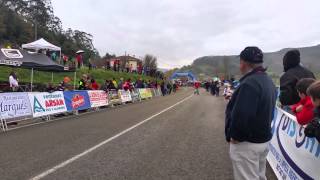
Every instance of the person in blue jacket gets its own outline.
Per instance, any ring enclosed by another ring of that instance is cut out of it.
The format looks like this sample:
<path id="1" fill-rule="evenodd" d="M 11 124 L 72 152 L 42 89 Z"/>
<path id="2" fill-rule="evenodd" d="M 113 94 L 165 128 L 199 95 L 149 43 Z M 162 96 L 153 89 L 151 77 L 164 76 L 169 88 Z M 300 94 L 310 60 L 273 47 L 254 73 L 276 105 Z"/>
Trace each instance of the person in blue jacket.
<path id="1" fill-rule="evenodd" d="M 276 101 L 276 88 L 271 78 L 266 74 L 266 70 L 263 66 L 263 52 L 257 47 L 247 47 L 240 53 L 240 72 L 244 75 L 240 80 L 240 85 L 235 91 L 230 101 L 227 106 L 226 113 L 226 122 L 225 131 L 226 139 L 230 144 L 230 157 L 232 161 L 234 176 L 235 179 L 244 180 L 262 180 L 266 179 L 265 173 L 266 167 L 266 157 L 268 153 L 268 142 L 272 139 L 271 128 L 271 123 Z"/>

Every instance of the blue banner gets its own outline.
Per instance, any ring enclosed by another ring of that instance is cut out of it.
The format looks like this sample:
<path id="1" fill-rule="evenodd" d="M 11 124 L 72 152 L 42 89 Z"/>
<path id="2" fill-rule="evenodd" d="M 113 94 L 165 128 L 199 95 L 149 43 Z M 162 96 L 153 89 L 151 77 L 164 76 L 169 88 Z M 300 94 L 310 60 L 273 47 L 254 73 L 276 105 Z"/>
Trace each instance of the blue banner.
<path id="1" fill-rule="evenodd" d="M 65 91 L 64 94 L 65 101 L 67 108 L 68 111 L 81 110 L 89 109 L 91 107 L 90 103 L 90 99 L 87 91 Z"/>

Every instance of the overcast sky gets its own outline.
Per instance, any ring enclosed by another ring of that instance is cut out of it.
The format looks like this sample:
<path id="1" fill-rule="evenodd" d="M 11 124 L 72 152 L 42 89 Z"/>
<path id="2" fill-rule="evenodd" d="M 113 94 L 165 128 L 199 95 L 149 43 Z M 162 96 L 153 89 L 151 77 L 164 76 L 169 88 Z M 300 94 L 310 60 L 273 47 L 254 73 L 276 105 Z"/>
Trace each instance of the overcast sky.
<path id="1" fill-rule="evenodd" d="M 94 44 L 102 56 L 107 52 L 122 56 L 125 52 L 139 56 L 143 56 L 147 53 L 157 56 L 159 66 L 165 68 L 179 67 L 189 64 L 198 57 L 209 55 L 225 55 L 238 54 L 245 46 L 252 45 L 258 46 L 264 51 L 276 51 L 286 47 L 299 47 L 320 44 L 320 0 L 196 0 L 89 0 L 52 0 L 55 14 L 61 19 L 64 28 L 78 29 L 90 33 L 94 36 Z"/>

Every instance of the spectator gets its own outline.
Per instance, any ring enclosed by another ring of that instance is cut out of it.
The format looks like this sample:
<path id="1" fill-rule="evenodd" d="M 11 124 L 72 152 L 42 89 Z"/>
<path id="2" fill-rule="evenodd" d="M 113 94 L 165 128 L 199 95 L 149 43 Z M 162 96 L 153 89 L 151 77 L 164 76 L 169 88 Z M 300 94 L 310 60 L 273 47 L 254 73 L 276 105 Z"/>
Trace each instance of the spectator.
<path id="1" fill-rule="evenodd" d="M 62 82 L 60 82 L 57 88 L 57 91 L 65 91 L 66 87 L 66 84 L 63 80 Z"/>
<path id="2" fill-rule="evenodd" d="M 307 94 L 311 97 L 313 104 L 315 108 L 314 115 L 315 118 L 307 125 L 304 132 L 307 137 L 315 137 L 320 143 L 320 81 L 318 81 L 314 83 L 307 89 Z"/>
<path id="3" fill-rule="evenodd" d="M 194 87 L 195 89 L 194 94 L 200 95 L 199 92 L 200 85 L 201 85 L 199 81 L 197 81 L 194 83 Z"/>
<path id="4" fill-rule="evenodd" d="M 87 85 L 87 80 L 88 76 L 84 74 L 80 80 L 79 79 L 79 83 L 78 90 L 86 90 L 87 88 L 86 89 Z"/>
<path id="5" fill-rule="evenodd" d="M 11 72 L 9 78 L 9 83 L 10 87 L 13 92 L 17 91 L 19 87 L 18 80 L 18 79 L 15 72 Z"/>
<path id="6" fill-rule="evenodd" d="M 106 63 L 106 69 L 109 70 L 111 69 L 110 65 L 110 61 L 108 60 Z"/>
<path id="7" fill-rule="evenodd" d="M 100 88 L 100 90 L 102 90 L 106 92 L 108 92 L 108 88 L 110 81 L 109 80 L 105 80 L 105 82 Z"/>
<path id="8" fill-rule="evenodd" d="M 226 82 L 223 95 L 225 98 L 225 100 L 230 100 L 231 96 L 232 98 L 233 90 L 231 88 L 231 86 L 228 82 L 227 84 Z"/>
<path id="9" fill-rule="evenodd" d="M 263 53 L 258 47 L 247 47 L 240 53 L 240 72 L 244 75 L 240 81 L 240 85 L 234 93 L 227 106 L 226 113 L 226 125 L 225 127 L 226 139 L 230 144 L 230 157 L 232 162 L 234 177 L 235 179 L 248 180 L 255 179 L 266 180 L 265 172 L 266 170 L 266 159 L 268 152 L 268 143 L 272 137 L 271 128 L 271 123 L 276 101 L 276 89 L 271 78 L 265 73 L 266 69 L 263 68 Z"/>
<path id="10" fill-rule="evenodd" d="M 112 80 L 110 80 L 109 83 L 108 90 L 116 90 L 117 88 L 114 84 Z"/>
<path id="11" fill-rule="evenodd" d="M 90 58 L 89 61 L 89 65 L 88 63 L 89 71 L 91 71 L 93 66 L 92 67 L 91 60 Z"/>
<path id="12" fill-rule="evenodd" d="M 166 92 L 170 95 L 172 91 L 172 86 L 171 82 L 168 82 L 167 84 L 167 88 L 168 92 Z"/>
<path id="13" fill-rule="evenodd" d="M 126 91 L 130 90 L 130 85 L 131 81 L 130 83 L 131 80 L 129 79 L 123 83 L 123 89 Z"/>
<path id="14" fill-rule="evenodd" d="M 62 57 L 63 59 L 63 65 L 65 66 L 67 64 L 68 60 L 68 55 L 67 57 L 64 53 Z"/>
<path id="15" fill-rule="evenodd" d="M 144 85 L 142 79 L 140 78 L 141 79 L 137 80 L 136 84 L 136 88 L 144 88 Z"/>
<path id="16" fill-rule="evenodd" d="M 118 85 L 118 89 L 122 89 L 123 87 L 123 82 L 124 84 L 123 79 L 124 78 L 120 78 Z"/>
<path id="17" fill-rule="evenodd" d="M 174 82 L 173 85 L 173 92 L 176 93 L 178 87 L 176 82 Z M 156 88 L 157 88 L 157 87 L 156 86 Z"/>
<path id="18" fill-rule="evenodd" d="M 280 100 L 281 104 L 285 106 L 292 105 L 298 103 L 300 99 L 298 93 L 296 89 L 296 84 L 300 79 L 305 78 L 311 78 L 315 79 L 315 77 L 313 73 L 304 67 L 300 65 L 300 52 L 297 50 L 289 50 L 285 55 L 283 59 L 284 72 L 286 72 L 281 76 L 280 81 Z"/>
<path id="19" fill-rule="evenodd" d="M 56 52 L 52 52 L 51 54 L 51 58 L 54 62 L 55 61 L 57 60 L 57 56 Z"/>
<path id="20" fill-rule="evenodd" d="M 163 96 L 167 95 L 166 94 L 166 90 L 164 81 L 162 81 L 160 85 L 161 91 Z"/>
<path id="21" fill-rule="evenodd" d="M 208 93 L 210 88 L 210 83 L 211 82 L 207 81 L 205 83 L 205 88 Z"/>
<path id="22" fill-rule="evenodd" d="M 51 93 L 55 91 L 55 89 L 52 84 L 53 83 L 48 83 L 46 90 L 46 92 L 47 92 Z"/>
<path id="23" fill-rule="evenodd" d="M 112 82 L 116 90 L 118 87 L 118 86 L 117 82 L 115 78 L 113 78 Z"/>
<path id="24" fill-rule="evenodd" d="M 216 83 L 212 80 L 210 84 L 211 84 L 210 91 L 212 96 L 213 95 L 214 96 L 216 92 Z"/>
<path id="25" fill-rule="evenodd" d="M 91 79 L 91 81 L 89 89 L 94 90 L 98 90 L 99 89 L 99 85 L 98 84 L 95 80 L 96 79 Z"/>
<path id="26" fill-rule="evenodd" d="M 220 83 L 218 79 L 216 82 L 215 80 L 215 95 L 218 97 L 220 93 Z"/>
<path id="27" fill-rule="evenodd" d="M 79 70 L 81 68 L 82 64 L 82 55 L 81 54 L 77 54 L 76 57 L 78 68 Z"/>
<path id="28" fill-rule="evenodd" d="M 306 91 L 311 84 L 315 82 L 315 80 L 311 78 L 305 78 L 300 80 L 299 80 L 296 86 L 300 99 L 300 101 L 296 104 L 292 106 L 292 111 L 296 116 L 298 123 L 302 125 L 308 124 L 314 117 L 314 112 L 313 114 L 314 108 L 314 107 L 312 103 L 311 97 L 307 95 Z"/>

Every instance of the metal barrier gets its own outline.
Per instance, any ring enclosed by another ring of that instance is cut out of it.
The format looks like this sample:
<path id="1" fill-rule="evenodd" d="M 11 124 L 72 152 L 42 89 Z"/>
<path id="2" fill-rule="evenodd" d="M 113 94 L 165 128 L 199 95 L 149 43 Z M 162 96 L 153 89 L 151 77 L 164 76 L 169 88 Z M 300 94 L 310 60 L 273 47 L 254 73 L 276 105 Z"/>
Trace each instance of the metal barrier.
<path id="1" fill-rule="evenodd" d="M 272 129 L 273 137 L 269 145 L 269 149 L 270 151 L 267 157 L 267 159 L 274 172 L 279 179 L 317 179 L 320 177 L 320 173 L 319 169 L 320 165 L 320 145 L 315 138 L 309 138 L 304 135 L 304 126 L 299 125 L 296 119 L 296 117 L 286 112 L 279 108 L 276 108 L 274 118 L 272 124 Z"/>
<path id="2" fill-rule="evenodd" d="M 5 132 L 8 128 L 8 123 L 34 119 L 37 118 L 47 121 L 51 120 L 51 117 L 60 114 L 71 113 L 75 115 L 79 115 L 79 111 L 92 109 L 98 111 L 100 107 L 112 105 L 123 104 L 127 102 L 135 102 L 140 101 L 143 99 L 149 99 L 154 96 L 158 96 L 157 91 L 153 89 L 137 89 L 132 92 L 120 90 L 121 91 L 112 90 L 107 93 L 103 91 L 59 91 L 50 93 L 46 92 L 14 93 L 0 93 L 0 105 L 1 107 L 0 120 L 1 129 Z M 155 95 L 151 95 L 153 91 Z"/>

